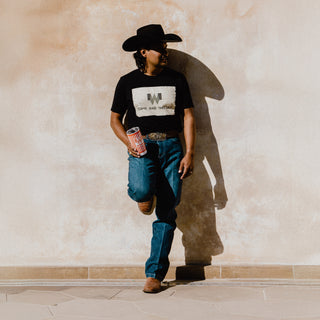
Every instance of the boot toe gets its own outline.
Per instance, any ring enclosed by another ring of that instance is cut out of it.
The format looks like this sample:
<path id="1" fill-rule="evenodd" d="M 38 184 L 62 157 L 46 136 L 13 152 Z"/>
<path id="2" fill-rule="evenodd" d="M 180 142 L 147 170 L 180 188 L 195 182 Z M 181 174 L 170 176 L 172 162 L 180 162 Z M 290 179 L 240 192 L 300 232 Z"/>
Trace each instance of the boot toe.
<path id="1" fill-rule="evenodd" d="M 161 291 L 161 281 L 157 279 L 150 277 L 148 277 L 145 284 L 143 291 L 146 293 L 157 293 Z"/>

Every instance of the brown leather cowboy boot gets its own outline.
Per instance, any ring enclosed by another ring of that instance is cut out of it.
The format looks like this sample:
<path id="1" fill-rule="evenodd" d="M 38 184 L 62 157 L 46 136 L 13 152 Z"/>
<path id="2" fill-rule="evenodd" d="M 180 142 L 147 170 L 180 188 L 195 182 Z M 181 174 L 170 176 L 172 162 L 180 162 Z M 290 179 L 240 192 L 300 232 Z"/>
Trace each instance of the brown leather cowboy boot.
<path id="1" fill-rule="evenodd" d="M 161 281 L 157 279 L 150 277 L 148 277 L 145 284 L 143 291 L 143 292 L 148 293 L 157 293 L 161 291 Z"/>
<path id="2" fill-rule="evenodd" d="M 143 202 L 138 202 L 138 205 L 139 209 L 143 214 L 148 215 L 152 214 L 156 205 L 156 196 L 154 195 L 149 201 Z"/>

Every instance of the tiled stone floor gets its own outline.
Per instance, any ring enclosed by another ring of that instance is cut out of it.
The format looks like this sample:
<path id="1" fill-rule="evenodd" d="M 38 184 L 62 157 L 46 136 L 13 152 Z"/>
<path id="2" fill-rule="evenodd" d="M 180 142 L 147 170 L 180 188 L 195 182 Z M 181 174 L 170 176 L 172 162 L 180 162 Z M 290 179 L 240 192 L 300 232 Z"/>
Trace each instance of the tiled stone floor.
<path id="1" fill-rule="evenodd" d="M 0 283 L 0 320 L 101 320 L 105 319 L 126 320 L 144 320 L 187 319 L 246 320 L 279 320 L 303 320 L 316 319 L 320 320 L 320 282 L 297 282 L 249 280 L 244 281 L 210 280 L 191 282 L 168 281 L 163 284 L 163 291 L 157 294 L 146 294 L 142 292 L 144 281 L 133 281 L 126 281 L 90 282 L 92 283 L 76 282 L 65 283 L 59 282 L 38 283 L 34 282 L 14 283 Z"/>

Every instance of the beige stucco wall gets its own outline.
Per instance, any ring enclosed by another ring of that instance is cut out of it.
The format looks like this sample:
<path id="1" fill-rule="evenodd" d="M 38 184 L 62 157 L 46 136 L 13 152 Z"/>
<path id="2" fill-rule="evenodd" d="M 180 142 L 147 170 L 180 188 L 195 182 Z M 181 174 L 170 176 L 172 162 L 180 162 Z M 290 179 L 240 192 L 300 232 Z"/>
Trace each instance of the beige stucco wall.
<path id="1" fill-rule="evenodd" d="M 320 2 L 316 0 L 201 0 L 147 1 L 119 0 L 51 0 L 9 1 L 1 0 L 0 5 L 0 117 L 0 265 L 64 265 L 143 264 L 149 253 L 151 226 L 154 216 L 143 216 L 126 194 L 127 174 L 127 158 L 125 148 L 114 136 L 109 126 L 110 107 L 115 86 L 120 76 L 135 67 L 132 55 L 121 50 L 121 43 L 145 23 L 161 23 L 166 31 L 177 33 L 185 40 L 181 43 L 171 44 L 173 64 L 187 75 L 195 102 L 198 132 L 196 167 L 193 177 L 185 181 L 182 205 L 178 209 L 178 225 L 170 258 L 173 264 L 188 262 L 226 263 L 320 264 L 320 214 L 319 195 L 320 185 L 319 74 Z M 225 209 L 214 212 L 212 190 L 216 179 L 221 180 L 221 166 L 229 201 Z"/>

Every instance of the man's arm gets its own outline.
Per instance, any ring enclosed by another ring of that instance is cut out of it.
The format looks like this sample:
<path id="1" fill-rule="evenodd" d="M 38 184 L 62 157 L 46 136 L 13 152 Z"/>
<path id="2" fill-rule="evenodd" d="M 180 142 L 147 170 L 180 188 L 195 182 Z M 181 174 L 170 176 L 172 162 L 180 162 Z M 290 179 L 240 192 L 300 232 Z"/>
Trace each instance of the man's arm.
<path id="1" fill-rule="evenodd" d="M 124 127 L 122 123 L 122 118 L 123 118 L 121 114 L 111 111 L 110 125 L 112 129 L 118 138 L 125 144 L 127 148 L 129 153 L 135 157 L 140 157 L 140 156 L 136 149 L 132 148 Z"/>
<path id="2" fill-rule="evenodd" d="M 195 125 L 195 121 L 194 117 L 193 108 L 188 108 L 184 110 L 184 135 L 186 146 L 186 153 L 180 164 L 179 171 L 180 172 L 182 172 L 181 179 L 185 178 L 192 174 L 193 169 L 194 165 L 194 160 L 195 138 L 195 132 L 196 134 Z"/>

